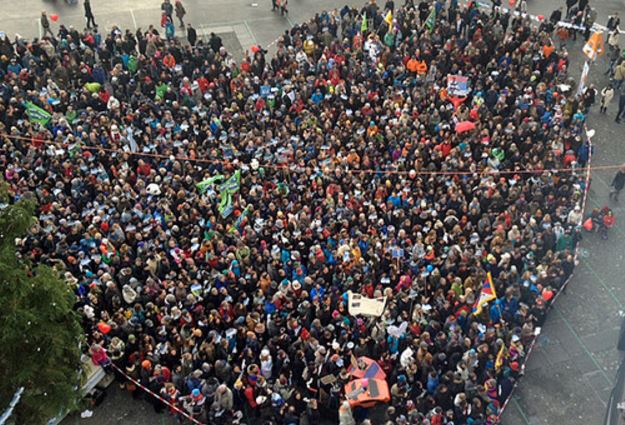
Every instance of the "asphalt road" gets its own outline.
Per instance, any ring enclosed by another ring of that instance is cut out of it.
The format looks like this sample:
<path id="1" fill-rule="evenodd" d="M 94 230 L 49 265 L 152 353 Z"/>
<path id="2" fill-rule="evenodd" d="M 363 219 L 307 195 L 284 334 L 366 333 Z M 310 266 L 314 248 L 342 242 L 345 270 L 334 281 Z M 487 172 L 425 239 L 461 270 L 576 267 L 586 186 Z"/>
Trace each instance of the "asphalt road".
<path id="1" fill-rule="evenodd" d="M 606 242 L 593 234 L 587 235 L 582 243 L 580 262 L 566 292 L 559 298 L 542 331 L 523 378 L 502 418 L 503 425 L 528 425 L 549 424 L 584 425 L 601 423 L 616 379 L 619 360 L 616 344 L 625 303 L 624 279 L 625 273 L 625 199 L 619 204 L 611 203 L 617 217 L 617 224 Z M 295 22 L 302 22 L 321 10 L 341 7 L 345 4 L 361 5 L 365 0 L 290 0 L 290 16 L 283 17 L 271 12 L 270 0 L 183 0 L 188 13 L 186 21 L 191 23 L 202 33 L 208 34 L 212 31 L 220 34 L 229 50 L 237 56 L 254 44 L 268 46 Z M 38 17 L 42 10 L 60 15 L 59 22 L 81 28 L 84 24 L 82 4 L 69 6 L 62 0 L 4 0 L 0 17 L 0 30 L 12 37 L 16 32 L 27 37 L 39 36 Z M 66 419 L 63 425 L 84 424 L 99 425 L 118 424 L 133 425 L 174 424 L 174 420 L 164 414 L 156 415 L 148 403 L 130 399 L 113 383 L 103 404 L 96 408 L 91 418 L 83 419 L 76 415 Z M 146 28 L 150 24 L 158 25 L 160 16 L 160 0 L 92 0 L 92 7 L 101 31 L 109 31 L 114 24 L 124 29 Z M 593 166 L 613 165 L 625 162 L 625 126 L 614 123 L 617 105 L 616 98 L 608 109 L 608 115 L 600 115 L 596 106 L 589 117 L 589 128 L 595 128 Z M 593 171 L 588 208 L 601 207 L 607 203 L 612 171 Z M 597 9 L 599 23 L 605 23 L 609 14 L 625 10 L 625 0 L 591 0 L 591 5 Z M 528 0 L 529 13 L 549 16 L 551 11 L 565 2 L 555 0 Z M 567 44 L 572 61 L 571 73 L 578 77 L 583 63 L 581 55 L 582 43 Z M 600 88 L 608 81 L 603 74 L 607 65 L 603 59 L 591 67 L 590 80 Z"/>

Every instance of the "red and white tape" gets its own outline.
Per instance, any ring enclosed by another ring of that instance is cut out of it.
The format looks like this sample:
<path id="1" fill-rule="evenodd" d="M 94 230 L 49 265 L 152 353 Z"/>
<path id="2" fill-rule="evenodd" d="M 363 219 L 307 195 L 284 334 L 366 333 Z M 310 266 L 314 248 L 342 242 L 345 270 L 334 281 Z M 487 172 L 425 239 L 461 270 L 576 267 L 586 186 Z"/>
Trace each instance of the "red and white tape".
<path id="1" fill-rule="evenodd" d="M 589 148 L 589 154 L 586 171 L 584 194 L 582 202 L 582 212 L 585 212 L 588 197 L 590 181 L 590 167 L 592 160 L 592 153 L 593 149 L 592 138 L 588 136 Z M 497 417 L 496 423 L 500 423 L 501 418 L 517 387 L 520 381 L 518 379 L 514 385 L 510 394 L 504 403 Z M 574 271 L 557 292 L 548 306 L 547 311 L 549 311 L 554 305 L 556 300 L 565 289 L 574 276 Z M 527 352 L 521 368 L 524 371 L 540 334 L 534 336 L 534 337 Z M 580 249 L 579 243 L 575 249 L 574 260 L 575 267 L 577 268 Z M 583 223 L 583 213 L 581 218 L 578 223 L 578 227 Z M 584 131 L 588 133 L 586 126 Z"/>
<path id="2" fill-rule="evenodd" d="M 188 420 L 197 425 L 207 425 L 194 418 L 185 411 L 177 406 L 164 399 L 160 396 L 141 384 L 141 383 L 129 376 L 122 370 L 114 364 L 111 366 L 127 379 L 141 389 L 165 404 L 173 410 L 179 413 L 188 419 Z"/>

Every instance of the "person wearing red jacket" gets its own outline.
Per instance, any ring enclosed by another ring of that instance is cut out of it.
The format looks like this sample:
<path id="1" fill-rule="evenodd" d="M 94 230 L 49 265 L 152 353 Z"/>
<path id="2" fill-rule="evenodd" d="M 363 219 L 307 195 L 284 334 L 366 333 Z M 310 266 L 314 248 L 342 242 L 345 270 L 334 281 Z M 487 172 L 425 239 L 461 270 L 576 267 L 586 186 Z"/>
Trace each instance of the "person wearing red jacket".
<path id="1" fill-rule="evenodd" d="M 603 224 L 602 229 L 602 239 L 607 240 L 608 238 L 608 230 L 614 226 L 616 221 L 616 217 L 614 215 L 612 210 L 606 207 L 604 210 L 605 212 L 602 220 Z"/>

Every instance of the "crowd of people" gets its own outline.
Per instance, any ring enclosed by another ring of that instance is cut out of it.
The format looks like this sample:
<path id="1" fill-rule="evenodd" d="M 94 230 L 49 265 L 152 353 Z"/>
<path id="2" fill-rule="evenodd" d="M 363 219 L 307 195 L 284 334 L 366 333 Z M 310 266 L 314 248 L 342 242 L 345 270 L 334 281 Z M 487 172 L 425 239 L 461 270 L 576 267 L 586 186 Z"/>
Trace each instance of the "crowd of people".
<path id="1" fill-rule="evenodd" d="M 14 199 L 33 197 L 39 205 L 37 225 L 17 245 L 24 259 L 57 266 L 73 289 L 94 362 L 112 369 L 127 391 L 152 402 L 157 410 L 180 416 L 176 410 L 144 392 L 127 375 L 202 422 L 261 424 L 493 424 L 520 373 L 526 353 L 554 295 L 572 273 L 582 214 L 583 176 L 570 170 L 587 164 L 589 149 L 583 130 L 589 102 L 566 91 L 568 52 L 551 44 L 549 22 L 534 26 L 528 17 L 481 9 L 473 1 L 465 5 L 407 1 L 403 7 L 380 7 L 372 0 L 358 10 L 348 7 L 323 13 L 283 34 L 272 58 L 260 47 L 238 62 L 215 40 L 191 44 L 162 36 L 156 28 L 134 32 L 114 28 L 110 33 L 61 27 L 55 36 L 0 42 L 0 163 Z M 350 365 L 363 356 L 375 360 L 386 374 L 392 401 L 375 409 L 350 408 L 344 397 Z M 382 317 L 349 314 L 348 291 L 371 298 L 388 297 Z M 468 77 L 468 95 L 455 97 L 447 87 L 449 74 Z M 474 312 L 489 273 L 497 297 Z M 232 183 L 229 193 L 218 188 L 223 182 Z M 469 131 L 458 132 L 458 123 L 468 124 Z"/>

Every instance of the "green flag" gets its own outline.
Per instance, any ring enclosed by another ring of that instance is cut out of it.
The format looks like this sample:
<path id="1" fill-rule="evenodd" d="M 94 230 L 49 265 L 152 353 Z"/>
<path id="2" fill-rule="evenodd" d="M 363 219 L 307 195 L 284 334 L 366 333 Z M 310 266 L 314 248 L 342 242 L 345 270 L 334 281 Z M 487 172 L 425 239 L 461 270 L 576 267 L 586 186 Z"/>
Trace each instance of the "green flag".
<path id="1" fill-rule="evenodd" d="M 367 31 L 368 27 L 368 23 L 366 14 L 366 10 L 363 14 L 361 26 L 361 32 L 364 33 Z"/>
<path id="2" fill-rule="evenodd" d="M 432 9 L 428 17 L 425 22 L 424 26 L 431 32 L 432 32 L 436 24 L 436 8 L 432 6 Z"/>
<path id="3" fill-rule="evenodd" d="M 221 191 L 221 200 L 220 204 L 218 208 L 220 215 L 225 219 L 233 212 L 234 208 L 232 200 L 232 196 L 231 192 L 227 191 Z"/>
<path id="4" fill-rule="evenodd" d="M 233 194 L 237 192 L 240 187 L 240 176 L 241 178 L 240 170 L 237 170 L 231 177 L 219 186 L 220 193 L 227 192 Z"/>
<path id="5" fill-rule="evenodd" d="M 33 103 L 29 101 L 25 103 L 26 108 L 26 112 L 30 121 L 38 124 L 45 125 L 48 123 L 52 116 L 51 114 Z"/>
<path id="6" fill-rule="evenodd" d="M 207 191 L 209 186 L 219 181 L 223 180 L 226 177 L 218 173 L 218 175 L 209 178 L 204 180 L 196 185 L 196 186 L 199 190 L 201 194 Z"/>
<path id="7" fill-rule="evenodd" d="M 222 218 L 226 218 L 233 212 L 234 208 L 232 198 L 233 194 L 239 191 L 240 187 L 240 180 L 241 174 L 239 169 L 234 174 L 223 183 L 219 186 L 219 190 L 221 198 L 220 204 L 218 208 L 220 214 Z"/>

